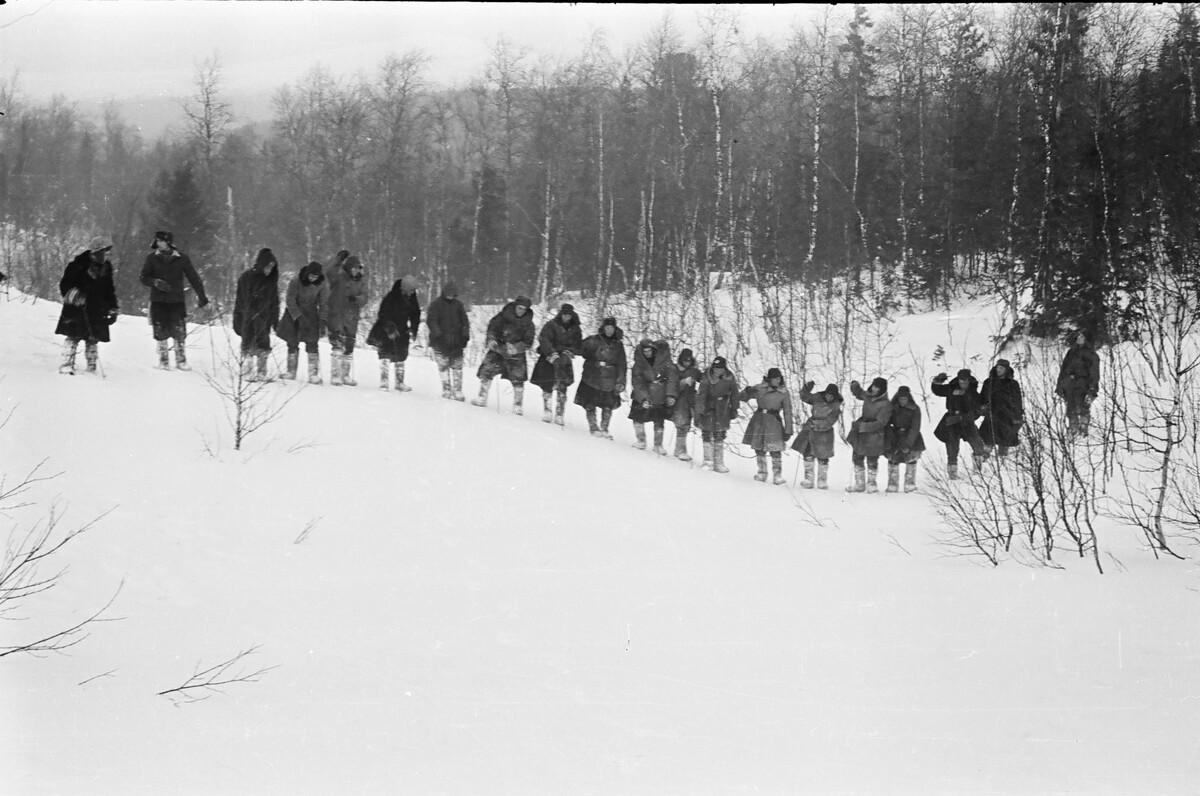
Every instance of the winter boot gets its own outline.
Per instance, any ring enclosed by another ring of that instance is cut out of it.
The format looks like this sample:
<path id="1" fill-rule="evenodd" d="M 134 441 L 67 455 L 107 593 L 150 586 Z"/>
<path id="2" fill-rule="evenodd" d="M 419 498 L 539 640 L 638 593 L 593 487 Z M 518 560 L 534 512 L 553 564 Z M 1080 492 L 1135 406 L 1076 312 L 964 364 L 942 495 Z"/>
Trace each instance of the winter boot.
<path id="1" fill-rule="evenodd" d="M 258 379 L 262 381 L 269 381 L 268 372 L 268 359 L 269 355 L 266 353 L 259 353 L 257 356 L 257 371 Z"/>
<path id="2" fill-rule="evenodd" d="M 811 489 L 814 485 L 814 460 L 805 458 L 804 461 L 804 476 L 800 485 L 802 488 Z"/>
<path id="3" fill-rule="evenodd" d="M 877 461 L 868 461 L 867 466 L 865 488 L 867 493 L 875 493 L 878 491 L 877 480 L 877 475 L 878 465 Z"/>
<path id="4" fill-rule="evenodd" d="M 917 489 L 916 479 L 917 471 L 917 462 L 909 462 L 906 466 L 904 485 L 904 491 L 907 493 L 915 492 Z"/>
<path id="5" fill-rule="evenodd" d="M 653 453 L 663 456 L 667 455 L 667 452 L 663 446 L 664 431 L 665 429 L 662 423 L 654 425 L 654 442 Z"/>
<path id="6" fill-rule="evenodd" d="M 339 386 L 343 385 L 342 354 L 335 352 L 331 354 L 330 381 L 330 386 Z"/>
<path id="7" fill-rule="evenodd" d="M 958 468 L 957 463 L 951 463 L 947 465 L 947 473 L 949 480 L 958 480 Z"/>
<path id="8" fill-rule="evenodd" d="M 323 381 L 320 374 L 319 355 L 317 352 L 308 352 L 308 383 L 311 385 L 321 385 Z"/>
<path id="9" fill-rule="evenodd" d="M 859 464 L 854 466 L 853 483 L 846 487 L 846 492 L 862 492 L 866 491 L 866 477 L 865 468 Z"/>
<path id="10" fill-rule="evenodd" d="M 703 441 L 703 456 L 702 469 L 710 470 L 713 469 L 714 443 L 710 441 Z"/>
<path id="11" fill-rule="evenodd" d="M 465 397 L 462 391 L 462 385 L 463 381 L 461 368 L 456 368 L 451 370 L 452 390 L 452 396 L 454 400 L 461 402 L 465 401 Z"/>
<path id="12" fill-rule="evenodd" d="M 478 407 L 484 407 L 487 405 L 488 395 L 492 381 L 492 379 L 486 379 L 481 381 L 479 395 L 475 398 L 471 400 L 471 404 Z"/>
<path id="13" fill-rule="evenodd" d="M 95 341 L 85 341 L 85 351 L 86 369 L 87 373 L 93 374 L 97 372 L 98 358 L 98 343 Z"/>
<path id="14" fill-rule="evenodd" d="M 609 426 L 612 415 L 612 409 L 608 408 L 604 408 L 601 410 L 600 421 L 600 429 L 604 437 L 609 440 L 613 439 L 613 435 L 609 431 Z"/>
<path id="15" fill-rule="evenodd" d="M 782 485 L 787 483 L 782 473 L 782 456 L 781 452 L 772 452 L 771 456 L 772 462 L 772 483 L 775 485 Z"/>
<path id="16" fill-rule="evenodd" d="M 445 399 L 453 399 L 453 389 L 451 385 L 451 378 L 449 368 L 445 369 L 439 369 L 439 375 L 441 380 L 442 390 L 442 397 Z"/>
<path id="17" fill-rule="evenodd" d="M 688 462 L 692 461 L 692 457 L 687 453 L 687 436 L 686 432 L 680 431 L 677 427 L 677 432 L 675 437 L 674 456 L 677 460 Z"/>
<path id="18" fill-rule="evenodd" d="M 518 416 L 523 415 L 523 396 L 524 388 L 523 384 L 513 385 L 513 413 Z"/>
<path id="19" fill-rule="evenodd" d="M 176 368 L 183 371 L 190 371 L 191 369 L 187 361 L 185 341 L 181 338 L 176 338 L 174 347 Z"/>
<path id="20" fill-rule="evenodd" d="M 543 422 L 548 423 L 553 423 L 554 415 L 551 403 L 552 395 L 550 392 L 543 392 Z"/>
<path id="21" fill-rule="evenodd" d="M 585 407 L 585 413 L 590 433 L 594 437 L 602 438 L 603 436 L 596 419 L 596 412 L 594 407 Z"/>
<path id="22" fill-rule="evenodd" d="M 389 360 L 383 359 L 379 359 L 379 370 L 380 380 L 379 389 L 382 391 L 388 391 L 390 388 L 390 379 L 392 364 Z"/>
<path id="23" fill-rule="evenodd" d="M 888 481 L 886 489 L 887 493 L 894 493 L 899 491 L 899 464 L 888 461 Z"/>
<path id="24" fill-rule="evenodd" d="M 817 489 L 824 490 L 828 490 L 828 460 L 820 460 L 817 464 Z"/>
<path id="25" fill-rule="evenodd" d="M 345 354 L 341 356 L 341 366 L 342 384 L 346 386 L 357 387 L 357 382 L 353 377 L 352 372 L 354 359 L 352 354 Z"/>
<path id="26" fill-rule="evenodd" d="M 412 388 L 405 383 L 406 369 L 406 363 L 399 362 L 395 364 L 395 390 L 402 392 L 409 392 Z"/>
<path id="27" fill-rule="evenodd" d="M 566 389 L 561 389 L 555 391 L 556 400 L 554 422 L 556 425 L 563 426 L 565 423 Z"/>
<path id="28" fill-rule="evenodd" d="M 77 346 L 79 341 L 76 339 L 68 338 L 64 340 L 61 364 L 58 369 L 59 373 L 66 375 L 74 375 L 75 371 L 75 363 Z"/>
<path id="29" fill-rule="evenodd" d="M 721 442 L 714 442 L 713 449 L 713 471 L 719 473 L 728 473 L 729 469 L 725 466 L 724 461 L 725 446 L 723 441 Z"/>
<path id="30" fill-rule="evenodd" d="M 289 350 L 287 354 L 287 360 L 286 371 L 281 375 L 281 379 L 286 380 L 295 380 L 297 373 L 299 361 L 299 354 L 298 350 L 294 351 Z"/>
<path id="31" fill-rule="evenodd" d="M 168 341 L 163 340 L 161 341 L 157 341 L 158 365 L 158 369 L 169 370 L 170 368 Z"/>
<path id="32" fill-rule="evenodd" d="M 767 466 L 765 453 L 761 452 L 756 452 L 756 461 L 758 470 L 753 479 L 760 482 L 765 482 L 767 479 Z"/>
<path id="33" fill-rule="evenodd" d="M 647 446 L 646 434 L 644 424 L 635 422 L 634 427 L 636 440 L 633 444 L 634 447 L 640 450 L 645 450 Z"/>

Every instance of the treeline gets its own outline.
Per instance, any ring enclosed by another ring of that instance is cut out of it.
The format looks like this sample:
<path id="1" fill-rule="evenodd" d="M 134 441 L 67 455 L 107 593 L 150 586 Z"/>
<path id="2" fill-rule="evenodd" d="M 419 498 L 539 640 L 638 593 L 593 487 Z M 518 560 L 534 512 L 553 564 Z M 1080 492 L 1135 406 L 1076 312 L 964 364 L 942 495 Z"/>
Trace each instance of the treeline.
<path id="1" fill-rule="evenodd" d="M 774 41 L 741 37 L 733 6 L 709 11 L 697 41 L 684 41 L 667 18 L 632 51 L 615 55 L 599 34 L 578 58 L 554 63 L 500 41 L 484 74 L 453 91 L 426 83 L 424 53 L 397 54 L 366 76 L 342 79 L 319 67 L 276 92 L 271 124 L 253 126 L 234 118 L 223 98 L 219 60 L 200 67 L 178 131 L 144 142 L 111 108 L 100 121 L 85 118 L 61 97 L 44 104 L 24 99 L 14 81 L 0 88 L 0 252 L 31 288 L 50 295 L 68 250 L 98 230 L 115 238 L 123 296 L 139 296 L 135 269 L 155 230 L 168 227 L 203 270 L 215 296 L 229 297 L 234 280 L 259 246 L 271 246 L 289 270 L 344 248 L 361 253 L 377 295 L 397 276 L 413 272 L 433 285 L 452 275 L 476 302 L 531 292 L 536 300 L 573 289 L 599 296 L 664 290 L 703 295 L 715 271 L 773 290 L 785 283 L 865 301 L 876 314 L 947 301 L 963 286 L 1000 292 L 1035 334 L 1073 326 L 1111 337 L 1135 329 L 1144 310 L 1145 274 L 1164 269 L 1195 284 L 1200 180 L 1200 124 L 1197 105 L 1200 33 L 1195 6 L 1044 3 L 861 6 L 831 11 Z"/>

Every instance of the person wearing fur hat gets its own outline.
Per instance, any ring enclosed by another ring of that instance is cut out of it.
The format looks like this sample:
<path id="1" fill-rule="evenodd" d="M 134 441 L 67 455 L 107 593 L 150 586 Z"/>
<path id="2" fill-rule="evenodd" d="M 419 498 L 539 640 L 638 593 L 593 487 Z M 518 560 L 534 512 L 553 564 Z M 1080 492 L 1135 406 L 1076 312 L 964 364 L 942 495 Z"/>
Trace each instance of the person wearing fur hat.
<path id="1" fill-rule="evenodd" d="M 564 302 L 556 315 L 543 325 L 538 338 L 538 359 L 534 366 L 530 381 L 543 390 L 544 422 L 563 425 L 567 388 L 575 381 L 572 359 L 582 348 L 582 336 L 581 325 L 573 305 Z M 552 394 L 555 398 L 555 404 L 552 411 L 551 402 Z"/>
<path id="2" fill-rule="evenodd" d="M 678 394 L 671 417 L 676 429 L 674 455 L 678 460 L 691 462 L 692 458 L 687 451 L 687 438 L 691 428 L 694 414 L 697 385 L 703 373 L 696 367 L 696 362 L 693 352 L 690 348 L 683 348 L 673 366 L 678 386 Z"/>
<path id="3" fill-rule="evenodd" d="M 701 378 L 696 397 L 696 425 L 700 428 L 704 455 L 702 467 L 720 473 L 730 472 L 724 463 L 724 441 L 732 420 L 737 416 L 740 406 L 739 389 L 736 379 L 729 370 L 725 358 L 717 355 Z"/>
<path id="4" fill-rule="evenodd" d="M 519 415 L 523 414 L 523 396 L 524 384 L 528 377 L 526 353 L 533 344 L 535 337 L 535 327 L 530 298 L 522 295 L 506 305 L 488 324 L 486 340 L 487 352 L 477 372 L 480 383 L 480 394 L 470 402 L 476 406 L 485 407 L 492 381 L 497 375 L 513 384 L 513 413 Z"/>
<path id="5" fill-rule="evenodd" d="M 172 232 L 160 231 L 155 233 L 152 250 L 144 262 L 140 276 L 141 283 L 150 288 L 150 309 L 149 318 L 157 345 L 160 369 L 170 369 L 168 340 L 174 339 L 176 369 L 190 370 L 186 357 L 187 315 L 184 290 L 184 279 L 188 282 L 198 297 L 197 308 L 204 308 L 208 303 L 203 283 L 187 256 L 174 246 Z"/>
<path id="6" fill-rule="evenodd" d="M 612 316 L 602 319 L 598 332 L 583 340 L 580 352 L 583 360 L 580 384 L 576 391 L 574 402 L 584 408 L 590 432 L 593 437 L 612 439 L 609 426 L 613 410 L 621 406 L 621 394 L 626 390 L 627 365 L 626 354 L 623 343 L 623 331 Z M 598 424 L 596 415 L 597 407 L 601 412 Z"/>
<path id="7" fill-rule="evenodd" d="M 314 260 L 302 268 L 297 276 L 290 282 L 285 294 L 285 308 L 275 333 L 287 346 L 287 367 L 281 379 L 292 380 L 296 378 L 299 360 L 299 346 L 303 342 L 306 349 L 308 364 L 308 384 L 322 385 L 319 361 L 319 338 L 325 334 L 328 322 L 329 288 L 325 279 L 322 264 Z"/>
<path id="8" fill-rule="evenodd" d="M 917 463 L 925 447 L 921 430 L 921 412 L 912 395 L 909 386 L 900 386 L 892 398 L 892 409 L 885 432 L 885 455 L 888 461 L 888 481 L 887 492 L 899 492 L 899 469 L 902 464 L 905 468 L 904 492 L 912 492 L 916 490 Z"/>
<path id="9" fill-rule="evenodd" d="M 760 385 L 748 386 L 738 396 L 744 402 L 755 401 L 756 409 L 747 426 L 742 442 L 755 450 L 758 471 L 754 479 L 764 483 L 767 478 L 767 454 L 770 453 L 773 484 L 778 485 L 787 483 L 782 474 L 782 454 L 793 431 L 792 401 L 779 368 L 771 367 Z"/>
<path id="10" fill-rule="evenodd" d="M 1100 374 L 1100 361 L 1097 353 L 1090 343 L 1086 332 L 1081 331 L 1076 334 L 1073 345 L 1067 351 L 1061 364 L 1056 384 L 1056 394 L 1066 402 L 1066 412 L 1071 436 L 1086 435 L 1090 422 L 1090 407 L 1098 394 Z"/>
<path id="11" fill-rule="evenodd" d="M 863 402 L 859 418 L 853 421 L 847 440 L 851 444 L 854 480 L 846 491 L 874 493 L 878 491 L 877 482 L 878 461 L 885 449 L 885 432 L 892 410 L 892 405 L 888 397 L 888 381 L 882 377 L 876 377 L 865 391 L 858 381 L 850 381 L 850 391 L 854 397 Z"/>
<path id="12" fill-rule="evenodd" d="M 462 391 L 463 352 L 470 338 L 470 322 L 464 305 L 458 298 L 458 286 L 453 280 L 444 283 L 440 297 L 430 303 L 427 313 L 428 340 L 441 378 L 443 398 L 464 401 L 465 397 Z"/>
<path id="13" fill-rule="evenodd" d="M 645 423 L 653 423 L 654 435 L 653 453 L 665 456 L 667 452 L 663 446 L 665 420 L 671 415 L 678 396 L 677 372 L 672 361 L 669 346 L 666 340 L 652 341 L 647 337 L 637 345 L 630 370 L 631 406 L 629 415 L 634 427 L 636 440 L 633 446 L 643 451 L 647 446 Z"/>
<path id="14" fill-rule="evenodd" d="M 267 376 L 267 362 L 271 348 L 271 332 L 277 329 L 279 317 L 278 262 L 270 248 L 263 248 L 257 254 L 253 265 L 238 278 L 233 320 L 233 330 L 241 339 L 242 376 L 248 380 L 265 380 Z M 255 369 L 253 359 L 258 361 Z"/>
<path id="15" fill-rule="evenodd" d="M 356 343 L 361 310 L 368 300 L 363 264 L 357 255 L 348 254 L 343 258 L 344 249 L 325 274 L 329 287 L 328 333 L 331 346 L 331 385 L 358 386 L 353 376 L 353 354 Z"/>
<path id="16" fill-rule="evenodd" d="M 1006 456 L 1010 449 L 1019 445 L 1019 432 L 1024 422 L 1023 397 L 1019 382 L 1015 378 L 1011 365 L 1007 359 L 998 359 L 980 389 L 980 397 L 983 420 L 978 431 L 989 456 L 994 448 L 999 456 Z"/>
<path id="17" fill-rule="evenodd" d="M 395 281 L 391 289 L 380 302 L 377 319 L 368 334 L 367 343 L 376 348 L 379 359 L 380 373 L 380 389 L 386 391 L 390 389 L 391 374 L 394 367 L 396 391 L 407 392 L 412 390 L 405 382 L 405 374 L 410 342 L 419 335 L 421 308 L 417 294 L 418 284 L 415 276 L 408 275 Z"/>
<path id="18" fill-rule="evenodd" d="M 934 377 L 931 388 L 933 394 L 946 399 L 946 411 L 934 432 L 935 437 L 945 444 L 947 452 L 947 470 L 949 478 L 956 479 L 958 474 L 958 456 L 961 442 L 965 440 L 972 449 L 975 469 L 980 470 L 987 455 L 976 424 L 981 412 L 981 405 L 977 381 L 968 368 L 959 370 L 954 380 L 948 383 L 948 375 L 943 372 Z"/>
<path id="19" fill-rule="evenodd" d="M 801 401 L 811 406 L 810 416 L 805 422 L 791 447 L 800 453 L 804 461 L 804 478 L 801 483 L 802 488 L 814 488 L 814 460 L 816 464 L 816 475 L 815 484 L 818 489 L 828 489 L 828 465 L 835 452 L 835 435 L 834 428 L 841 418 L 844 400 L 836 384 L 830 384 L 821 392 L 813 393 L 815 383 L 810 380 L 804 384 L 799 397 Z"/>
<path id="20" fill-rule="evenodd" d="M 79 342 L 83 341 L 87 373 L 96 373 L 98 361 L 98 343 L 111 341 L 109 327 L 117 318 L 119 311 L 115 290 L 112 263 L 107 259 L 113 244 L 107 237 L 97 236 L 92 239 L 88 249 L 76 256 L 66 267 L 60 280 L 60 292 L 63 297 L 63 305 L 55 332 L 65 337 L 59 372 L 69 375 L 75 374 L 75 359 Z"/>

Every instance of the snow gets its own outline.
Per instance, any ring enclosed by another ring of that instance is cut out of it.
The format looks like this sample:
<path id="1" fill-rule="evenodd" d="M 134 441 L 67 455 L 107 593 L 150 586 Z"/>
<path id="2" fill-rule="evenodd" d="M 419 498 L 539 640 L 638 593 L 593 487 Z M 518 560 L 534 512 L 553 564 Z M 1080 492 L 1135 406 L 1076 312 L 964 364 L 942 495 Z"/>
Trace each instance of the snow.
<path id="1" fill-rule="evenodd" d="M 201 326 L 190 338 L 193 373 L 159 371 L 145 319 L 121 317 L 100 356 L 106 377 L 58 375 L 57 305 L 12 295 L 0 301 L 0 411 L 13 417 L 0 432 L 0 468 L 11 482 L 42 460 L 60 477 L 33 485 L 31 505 L 6 512 L 5 531 L 43 521 L 56 498 L 69 528 L 109 513 L 58 555 L 68 567 L 58 585 L 24 607 L 28 621 L 0 623 L 0 646 L 85 618 L 119 591 L 107 618 L 66 655 L 0 657 L 0 793 L 180 793 L 1195 793 L 1200 777 L 1200 607 L 1194 562 L 1154 559 L 1127 530 L 1105 526 L 1102 546 L 1123 564 L 1098 575 L 1091 562 L 1066 560 L 1055 570 L 953 557 L 934 540 L 936 516 L 923 494 L 847 495 L 848 451 L 840 448 L 826 493 L 753 482 L 753 459 L 729 455 L 729 476 L 635 450 L 624 409 L 614 416 L 615 442 L 590 438 L 580 408 L 569 405 L 565 429 L 541 423 L 540 390 L 528 388 L 524 418 L 510 414 L 511 389 L 494 387 L 487 410 L 443 400 L 433 361 L 416 355 L 408 363 L 409 394 L 379 392 L 373 350 L 356 352 L 357 388 L 272 384 L 297 395 L 278 419 L 233 451 L 220 400 L 203 379 L 226 332 Z M 954 361 L 989 360 L 986 311 L 972 306 L 898 321 L 896 350 L 927 356 L 941 343 Z M 253 646 L 240 671 L 278 667 L 191 704 L 158 694 Z M 928 433 L 927 465 L 944 460 Z M 789 452 L 784 471 L 791 482 L 799 461 Z M 478 388 L 468 359 L 466 392 Z"/>

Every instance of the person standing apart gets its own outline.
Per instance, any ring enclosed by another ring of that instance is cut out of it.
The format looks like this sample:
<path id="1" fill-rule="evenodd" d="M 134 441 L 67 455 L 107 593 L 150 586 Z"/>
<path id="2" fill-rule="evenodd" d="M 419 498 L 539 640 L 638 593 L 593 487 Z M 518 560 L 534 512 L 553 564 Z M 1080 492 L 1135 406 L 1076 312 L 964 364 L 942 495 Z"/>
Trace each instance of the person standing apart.
<path id="1" fill-rule="evenodd" d="M 60 281 L 60 292 L 64 301 L 55 332 L 65 337 L 59 373 L 74 375 L 77 346 L 83 340 L 87 373 L 96 373 L 98 361 L 98 343 L 110 341 L 109 326 L 114 323 L 119 313 L 113 277 L 113 268 L 107 257 L 113 245 L 111 240 L 102 236 L 92 238 L 89 248 L 74 258 L 66 267 Z"/>
<path id="2" fill-rule="evenodd" d="M 150 321 L 157 346 L 160 369 L 170 369 L 168 341 L 174 339 L 176 369 L 191 370 L 186 358 L 187 314 L 184 290 L 185 278 L 197 296 L 197 308 L 204 308 L 208 302 L 203 283 L 187 255 L 179 251 L 173 244 L 173 234 L 169 231 L 157 231 L 151 250 L 143 265 L 140 281 L 150 289 Z"/>
<path id="3" fill-rule="evenodd" d="M 1073 436 L 1085 436 L 1091 422 L 1090 408 L 1098 393 L 1100 374 L 1100 360 L 1086 333 L 1081 331 L 1076 334 L 1074 343 L 1067 351 L 1061 364 L 1056 386 L 1056 394 L 1065 401 L 1069 433 Z"/>

